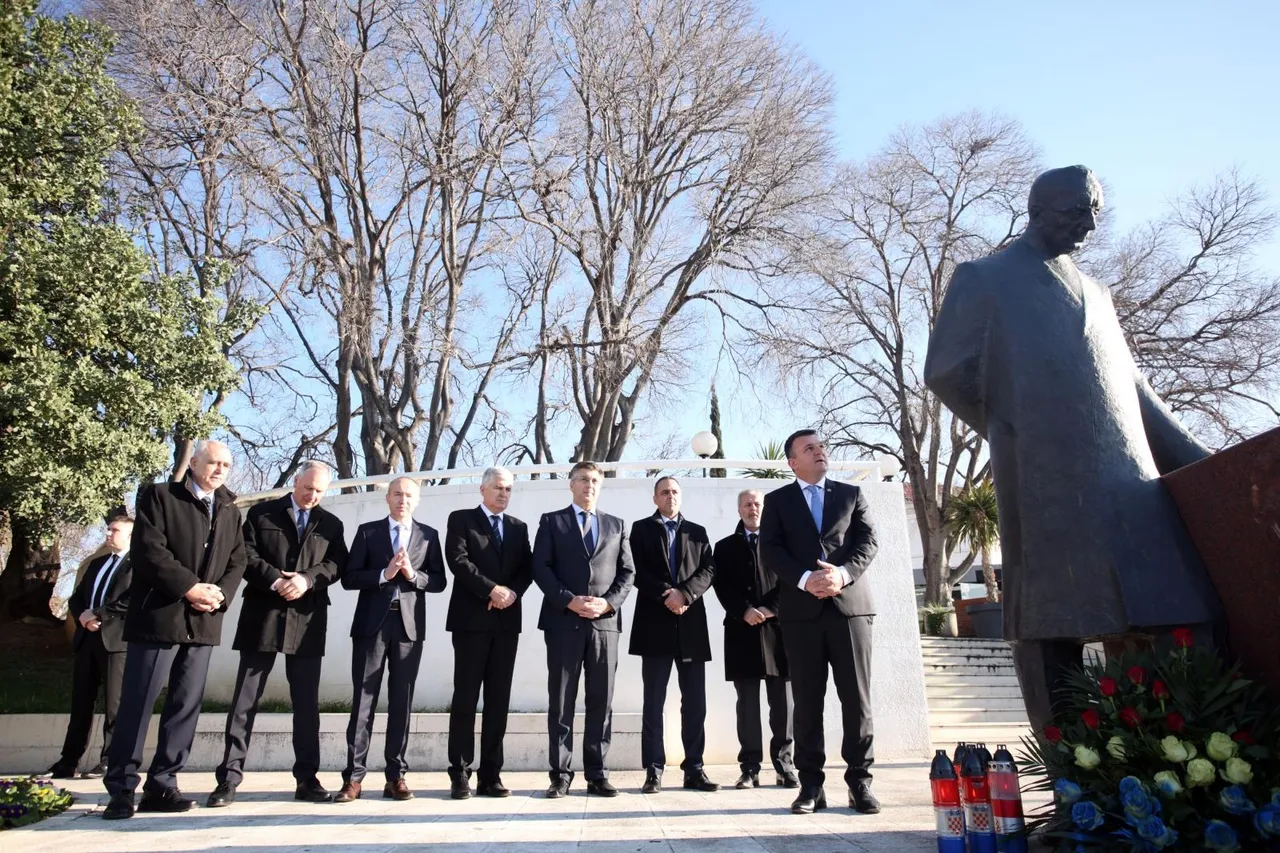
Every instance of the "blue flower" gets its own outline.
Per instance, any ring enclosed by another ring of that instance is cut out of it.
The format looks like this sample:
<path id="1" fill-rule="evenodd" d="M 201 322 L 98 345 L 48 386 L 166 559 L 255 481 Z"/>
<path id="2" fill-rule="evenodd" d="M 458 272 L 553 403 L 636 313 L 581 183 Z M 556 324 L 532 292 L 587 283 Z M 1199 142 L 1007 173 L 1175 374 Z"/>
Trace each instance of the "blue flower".
<path id="1" fill-rule="evenodd" d="M 1071 814 L 1073 822 L 1083 830 L 1095 830 L 1105 822 L 1102 812 L 1094 803 L 1087 801 L 1082 801 L 1074 804 Z"/>
<path id="2" fill-rule="evenodd" d="M 1273 804 L 1268 804 L 1256 812 L 1253 822 L 1256 829 L 1262 836 L 1280 837 L 1280 806 Z"/>
<path id="3" fill-rule="evenodd" d="M 1238 785 L 1234 785 L 1221 790 L 1218 801 L 1224 810 L 1233 815 L 1241 815 L 1255 812 L 1256 806 L 1249 800 L 1244 788 Z"/>
<path id="4" fill-rule="evenodd" d="M 1208 850 L 1221 851 L 1221 853 L 1233 853 L 1239 849 L 1238 837 L 1236 831 L 1229 825 L 1219 820 L 1209 820 L 1205 826 L 1204 846 Z"/>
<path id="5" fill-rule="evenodd" d="M 1136 828 L 1138 836 L 1148 842 L 1157 849 L 1162 849 L 1176 843 L 1178 836 L 1177 832 L 1165 825 L 1160 817 L 1152 816 L 1137 823 Z"/>
<path id="6" fill-rule="evenodd" d="M 1059 778 L 1054 785 L 1054 789 L 1055 795 L 1060 802 L 1066 805 L 1071 805 L 1078 801 L 1082 795 L 1082 790 L 1076 783 L 1064 778 Z"/>
<path id="7" fill-rule="evenodd" d="M 1145 793 L 1145 789 L 1140 780 L 1135 777 L 1130 775 L 1123 778 L 1119 784 L 1119 789 L 1122 794 L 1130 794 L 1136 792 Z"/>
<path id="8" fill-rule="evenodd" d="M 1121 795 L 1120 799 L 1126 815 L 1127 822 L 1133 825 L 1160 812 L 1160 805 L 1159 801 L 1149 796 L 1142 784 L 1132 777 L 1127 777 L 1120 784 Z M 1126 782 L 1131 780 L 1132 784 L 1126 786 Z"/>

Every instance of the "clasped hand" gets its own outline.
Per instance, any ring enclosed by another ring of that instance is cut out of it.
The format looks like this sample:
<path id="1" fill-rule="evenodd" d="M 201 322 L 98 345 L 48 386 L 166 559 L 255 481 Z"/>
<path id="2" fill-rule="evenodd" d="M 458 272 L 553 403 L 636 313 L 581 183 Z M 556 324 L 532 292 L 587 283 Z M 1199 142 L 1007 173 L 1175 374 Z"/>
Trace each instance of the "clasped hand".
<path id="1" fill-rule="evenodd" d="M 689 604 L 689 600 L 685 594 L 680 590 L 673 587 L 667 589 L 662 593 L 663 603 L 669 611 L 676 615 L 682 615 L 688 610 Z"/>
<path id="2" fill-rule="evenodd" d="M 742 618 L 751 626 L 758 626 L 776 615 L 772 611 L 764 607 L 748 607 Z"/>
<path id="3" fill-rule="evenodd" d="M 195 611 L 208 613 L 216 611 L 223 605 L 224 595 L 221 589 L 215 584 L 203 583 L 197 583 L 188 590 L 184 596 Z"/>
<path id="4" fill-rule="evenodd" d="M 843 587 L 843 577 L 839 568 L 832 564 L 818 559 L 815 564 L 819 567 L 811 572 L 805 583 L 805 589 L 817 598 L 822 599 L 833 597 L 839 594 Z"/>
<path id="5" fill-rule="evenodd" d="M 487 604 L 487 609 L 506 609 L 515 603 L 517 597 L 513 591 L 506 587 L 497 584 L 489 593 L 489 600 Z"/>
<path id="6" fill-rule="evenodd" d="M 100 629 L 101 623 L 96 616 L 93 611 L 86 610 L 81 613 L 78 621 L 84 629 L 90 632 L 95 632 Z"/>
<path id="7" fill-rule="evenodd" d="M 401 548 L 387 565 L 384 576 L 387 581 L 393 581 L 397 575 L 401 575 L 407 580 L 411 580 L 413 576 L 413 571 L 411 562 L 405 549 Z"/>
<path id="8" fill-rule="evenodd" d="M 601 597 L 577 595 L 568 602 L 568 608 L 581 617 L 587 619 L 594 619 L 600 617 L 611 611 L 611 606 Z"/>
<path id="9" fill-rule="evenodd" d="M 287 601 L 294 601 L 301 597 L 309 588 L 308 583 L 305 577 L 295 572 L 281 571 L 281 577 L 274 582 L 271 588 Z"/>

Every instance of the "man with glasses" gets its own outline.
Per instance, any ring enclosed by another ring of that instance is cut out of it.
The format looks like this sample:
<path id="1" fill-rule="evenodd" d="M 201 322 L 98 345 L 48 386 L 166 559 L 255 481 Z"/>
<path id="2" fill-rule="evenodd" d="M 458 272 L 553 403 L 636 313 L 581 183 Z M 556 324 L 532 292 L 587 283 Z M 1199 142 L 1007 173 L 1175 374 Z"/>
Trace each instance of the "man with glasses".
<path id="1" fill-rule="evenodd" d="M 549 704 L 548 712 L 550 780 L 547 798 L 565 797 L 572 779 L 573 724 L 579 678 L 585 673 L 585 722 L 583 762 L 588 794 L 614 798 L 618 791 L 609 781 L 606 762 L 611 736 L 611 706 L 622 622 L 620 610 L 631 589 L 635 573 L 626 527 L 619 517 L 597 512 L 596 503 L 603 480 L 602 468 L 594 462 L 584 461 L 573 466 L 570 473 L 571 506 L 542 516 L 534 545 L 533 577 L 544 595 L 539 621 L 547 646 Z"/>

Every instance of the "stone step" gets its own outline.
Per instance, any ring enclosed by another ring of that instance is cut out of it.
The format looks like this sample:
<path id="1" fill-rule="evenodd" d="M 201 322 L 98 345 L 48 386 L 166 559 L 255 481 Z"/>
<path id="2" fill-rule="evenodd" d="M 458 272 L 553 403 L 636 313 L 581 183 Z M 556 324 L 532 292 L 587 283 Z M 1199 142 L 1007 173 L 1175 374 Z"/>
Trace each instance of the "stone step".
<path id="1" fill-rule="evenodd" d="M 971 663 L 933 664 L 925 661 L 924 670 L 926 678 L 933 677 L 961 678 L 973 676 L 999 676 L 1016 677 L 1015 668 L 1010 664 L 1002 664 L 998 662 Z"/>
<path id="2" fill-rule="evenodd" d="M 1027 724 L 1026 709 L 1022 707 L 1007 709 L 976 707 L 945 709 L 935 709 L 930 706 L 929 713 L 930 724 L 936 726 L 947 726 L 966 723 Z"/>
<path id="3" fill-rule="evenodd" d="M 930 692 L 927 696 L 927 703 L 930 713 L 955 710 L 980 709 L 996 711 L 1023 711 L 1025 706 L 1021 695 L 1013 694 L 1007 691 L 1002 695 L 993 695 L 985 694 L 980 691 L 971 691 L 965 695 L 936 696 Z"/>
<path id="4" fill-rule="evenodd" d="M 1011 647 L 1007 642 L 1001 639 L 989 638 L 946 638 L 921 636 L 920 640 L 922 649 L 945 648 L 986 648 L 1007 650 Z"/>
<path id="5" fill-rule="evenodd" d="M 927 681 L 926 693 L 931 702 L 934 698 L 967 697 L 998 698 L 1007 696 L 1021 699 L 1021 692 L 1015 678 L 999 684 L 988 684 L 984 686 L 972 684 L 970 679 L 958 678 L 944 678 L 940 676 Z"/>
<path id="6" fill-rule="evenodd" d="M 930 727 L 930 736 L 935 749 L 947 749 L 949 755 L 957 743 L 985 743 L 993 751 L 998 744 L 1006 744 L 1017 755 L 1021 748 L 1021 739 L 1032 735 L 1028 724 L 964 723 Z"/>
<path id="7" fill-rule="evenodd" d="M 976 691 L 978 695 L 982 695 L 981 691 L 992 688 L 1018 689 L 1018 683 L 1014 675 L 977 675 L 964 678 L 959 678 L 938 674 L 927 674 L 925 679 L 927 696 L 935 687 L 953 687 L 967 691 Z"/>

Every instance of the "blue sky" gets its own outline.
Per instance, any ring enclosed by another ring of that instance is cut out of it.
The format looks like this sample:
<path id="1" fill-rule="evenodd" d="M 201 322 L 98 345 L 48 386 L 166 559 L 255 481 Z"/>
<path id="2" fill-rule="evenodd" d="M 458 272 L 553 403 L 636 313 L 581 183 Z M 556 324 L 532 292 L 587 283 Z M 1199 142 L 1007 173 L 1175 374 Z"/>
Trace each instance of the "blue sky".
<path id="1" fill-rule="evenodd" d="M 835 128 L 842 158 L 857 159 L 874 153 L 899 125 L 927 123 L 944 115 L 976 109 L 999 112 L 1021 123 L 1049 166 L 1083 163 L 1107 183 L 1110 226 L 1125 230 L 1162 213 L 1169 198 L 1234 166 L 1257 178 L 1275 202 L 1280 202 L 1280 4 L 1260 2 L 1193 3 L 1120 0 L 1075 3 L 999 2 L 866 2 L 862 0 L 763 0 L 759 7 L 767 21 L 832 75 L 836 94 Z M 753 450 L 757 437 L 734 427 L 735 417 L 726 417 L 729 455 Z M 771 412 L 770 427 L 783 436 L 792 426 L 793 412 Z M 694 407 L 683 419 L 689 433 L 705 427 L 705 407 Z M 1280 274 L 1280 244 L 1273 240 L 1259 260 Z"/>

